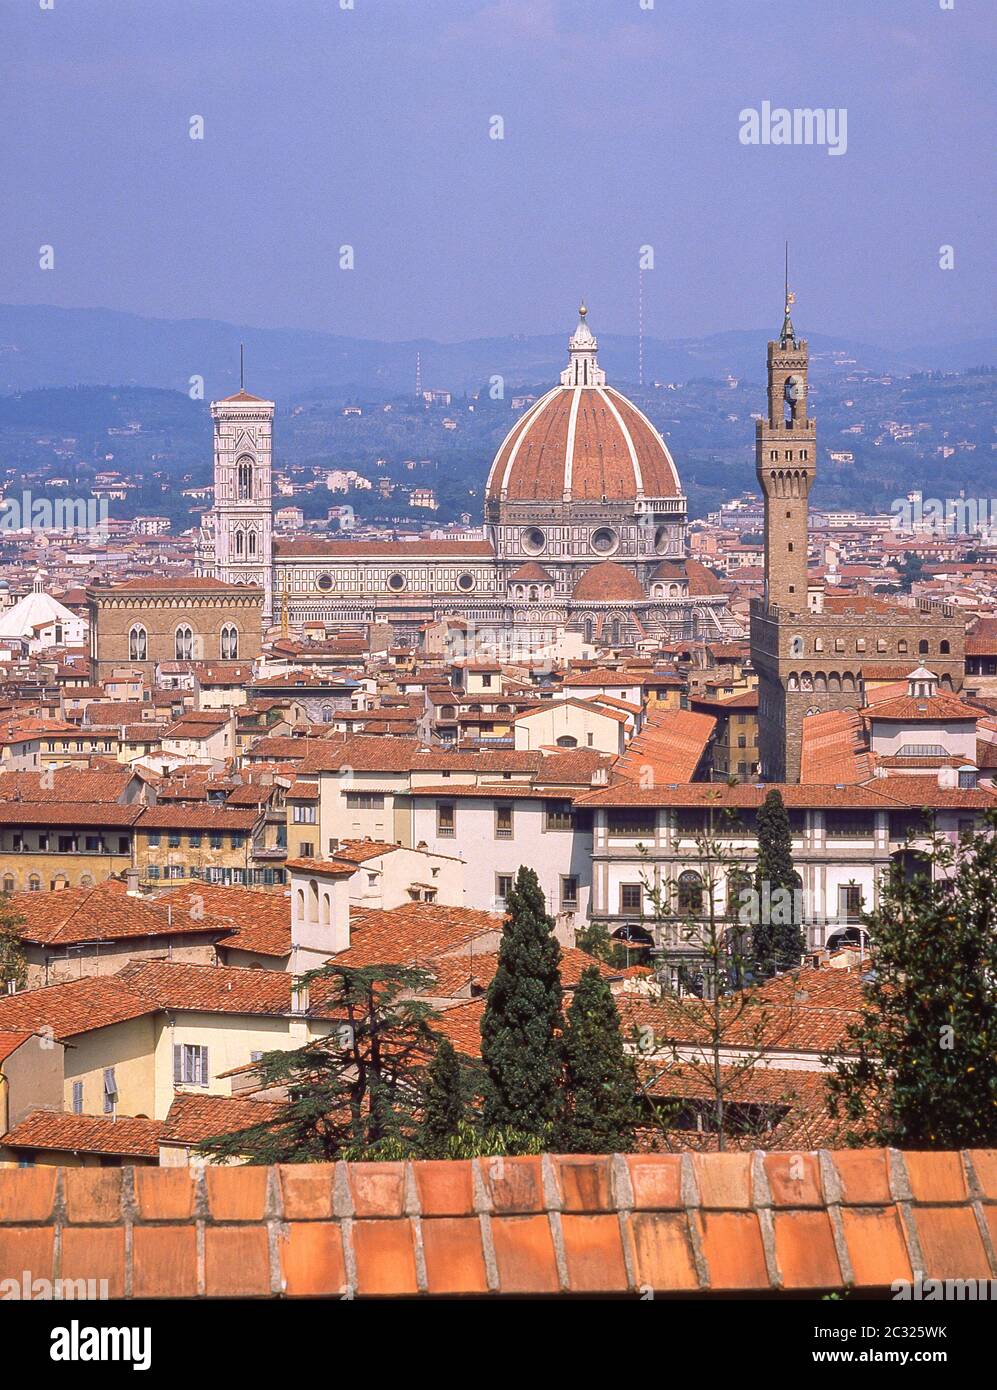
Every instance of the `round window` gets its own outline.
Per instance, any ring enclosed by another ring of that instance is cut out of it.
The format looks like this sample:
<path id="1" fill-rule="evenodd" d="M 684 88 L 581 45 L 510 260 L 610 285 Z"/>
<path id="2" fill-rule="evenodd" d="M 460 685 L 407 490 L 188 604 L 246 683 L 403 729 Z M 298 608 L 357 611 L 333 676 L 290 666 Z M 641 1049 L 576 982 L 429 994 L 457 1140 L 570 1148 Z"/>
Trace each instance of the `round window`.
<path id="1" fill-rule="evenodd" d="M 529 553 L 536 554 L 544 549 L 546 542 L 546 536 L 542 530 L 536 527 L 526 528 L 523 534 L 522 541 L 524 549 Z"/>
<path id="2" fill-rule="evenodd" d="M 457 579 L 457 585 L 460 590 L 467 592 L 474 588 L 474 579 L 472 575 L 468 573 L 461 573 Z"/>
<path id="3" fill-rule="evenodd" d="M 397 592 L 403 590 L 406 582 L 403 575 L 397 572 L 390 575 L 387 582 L 390 590 Z"/>
<path id="4" fill-rule="evenodd" d="M 333 580 L 330 574 L 323 574 L 318 577 L 317 586 L 320 590 L 325 591 L 331 590 L 333 586 Z"/>
<path id="5" fill-rule="evenodd" d="M 593 533 L 592 540 L 593 549 L 602 554 L 608 554 L 616 548 L 618 541 L 617 533 L 611 527 L 600 527 Z"/>
<path id="6" fill-rule="evenodd" d="M 656 552 L 660 554 L 666 553 L 669 547 L 670 538 L 669 528 L 665 526 L 659 526 L 656 530 L 654 540 L 654 547 Z"/>

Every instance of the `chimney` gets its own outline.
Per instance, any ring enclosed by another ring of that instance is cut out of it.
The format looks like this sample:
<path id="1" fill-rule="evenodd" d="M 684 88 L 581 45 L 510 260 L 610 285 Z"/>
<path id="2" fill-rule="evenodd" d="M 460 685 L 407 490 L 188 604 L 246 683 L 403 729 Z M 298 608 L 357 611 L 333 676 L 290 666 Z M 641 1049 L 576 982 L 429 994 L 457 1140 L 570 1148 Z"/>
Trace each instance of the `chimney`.
<path id="1" fill-rule="evenodd" d="M 130 867 L 125 870 L 125 875 L 126 891 L 129 896 L 138 897 L 142 896 L 139 884 L 140 875 L 138 867 Z"/>

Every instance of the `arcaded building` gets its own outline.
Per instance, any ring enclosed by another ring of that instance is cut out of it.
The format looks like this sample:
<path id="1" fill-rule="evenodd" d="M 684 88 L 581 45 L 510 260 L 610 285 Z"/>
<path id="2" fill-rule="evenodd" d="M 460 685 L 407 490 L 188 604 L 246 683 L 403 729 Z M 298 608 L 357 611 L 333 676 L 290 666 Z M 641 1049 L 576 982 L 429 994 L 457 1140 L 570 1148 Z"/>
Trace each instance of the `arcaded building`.
<path id="1" fill-rule="evenodd" d="M 486 487 L 483 539 L 402 543 L 309 538 L 272 539 L 271 482 L 273 402 L 242 392 L 212 405 L 215 434 L 215 508 L 200 550 L 200 572 L 234 584 L 251 583 L 264 588 L 266 621 L 325 621 L 340 627 L 388 621 L 401 636 L 416 636 L 423 624 L 458 615 L 482 633 L 519 634 L 524 641 L 548 642 L 567 630 L 608 645 L 714 637 L 741 632 L 719 580 L 685 554 L 687 505 L 676 466 L 661 435 L 631 401 L 607 384 L 583 305 L 560 381 L 517 418 L 493 460 Z"/>

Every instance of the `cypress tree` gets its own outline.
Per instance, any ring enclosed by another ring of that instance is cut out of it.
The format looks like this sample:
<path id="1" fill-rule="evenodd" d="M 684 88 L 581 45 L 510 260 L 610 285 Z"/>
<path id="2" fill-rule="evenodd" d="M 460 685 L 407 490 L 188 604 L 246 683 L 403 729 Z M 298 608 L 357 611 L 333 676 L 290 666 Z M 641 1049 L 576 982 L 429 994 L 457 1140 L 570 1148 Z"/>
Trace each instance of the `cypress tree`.
<path id="1" fill-rule="evenodd" d="M 564 1036 L 565 1082 L 562 1109 L 555 1135 L 558 1151 L 580 1153 L 609 1153 L 630 1151 L 634 1146 L 638 1082 L 633 1058 L 625 1052 L 619 1016 L 610 988 L 595 965 L 584 970 L 568 1010 Z"/>
<path id="2" fill-rule="evenodd" d="M 465 1114 L 461 1067 L 457 1052 L 448 1038 L 441 1037 L 428 1067 L 425 1088 L 425 1106 L 419 1132 L 420 1148 L 427 1157 L 437 1158 L 446 1156 L 448 1143 L 457 1133 Z"/>
<path id="3" fill-rule="evenodd" d="M 483 1115 L 485 1125 L 537 1135 L 551 1125 L 557 1114 L 562 1067 L 560 950 L 535 871 L 521 866 L 507 901 L 507 917 L 498 954 L 498 968 L 490 986 L 481 1023 L 482 1057 L 486 1070 Z"/>
<path id="4" fill-rule="evenodd" d="M 805 946 L 800 909 L 797 895 L 802 881 L 793 866 L 789 818 L 780 792 L 774 789 L 769 791 L 757 816 L 758 854 L 755 874 L 756 908 L 752 932 L 752 958 L 756 977 L 765 978 L 798 965 Z"/>

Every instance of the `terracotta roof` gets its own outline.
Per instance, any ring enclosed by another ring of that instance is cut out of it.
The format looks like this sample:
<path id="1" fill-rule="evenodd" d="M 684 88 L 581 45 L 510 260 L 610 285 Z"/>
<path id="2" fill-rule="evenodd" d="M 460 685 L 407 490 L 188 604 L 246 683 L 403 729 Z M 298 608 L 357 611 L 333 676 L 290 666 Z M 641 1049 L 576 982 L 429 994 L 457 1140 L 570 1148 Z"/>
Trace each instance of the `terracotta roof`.
<path id="1" fill-rule="evenodd" d="M 867 745 L 864 721 L 856 710 L 841 710 L 808 715 L 802 721 L 801 784 L 854 784 L 866 781 L 874 774 L 874 761 Z"/>
<path id="2" fill-rule="evenodd" d="M 293 978 L 288 972 L 227 966 L 191 964 L 185 962 L 134 960 L 111 978 L 118 981 L 134 994 L 144 997 L 152 1006 L 162 1009 L 284 1017 L 291 1013 Z M 312 1002 L 307 1012 L 310 1017 L 329 1018 L 338 1016 L 338 1012 L 323 1011 L 321 1003 L 323 988 L 320 982 L 311 989 Z"/>
<path id="3" fill-rule="evenodd" d="M 879 703 L 865 711 L 874 719 L 908 722 L 978 720 L 982 712 L 951 696 L 939 695 L 931 697 L 918 697 L 906 695 L 895 699 Z"/>
<path id="4" fill-rule="evenodd" d="M 71 829 L 78 827 L 124 829 L 133 826 L 147 808 L 139 804 L 128 805 L 106 802 L 91 804 L 80 801 L 57 801 L 33 803 L 0 801 L 0 825 L 18 826 L 23 825 L 57 827 Z"/>
<path id="5" fill-rule="evenodd" d="M 158 1158 L 160 1136 L 164 1127 L 163 1122 L 145 1118 L 99 1116 L 62 1113 L 39 1109 L 31 1112 L 12 1129 L 0 1138 L 0 1144 L 17 1149 L 99 1154 L 127 1157 Z"/>
<path id="6" fill-rule="evenodd" d="M 22 1028 L 51 1030 L 49 1035 L 60 1040 L 142 1016 L 154 1011 L 155 1006 L 146 998 L 131 990 L 119 975 L 88 977 L 0 997 L 0 1029 Z"/>
<path id="7" fill-rule="evenodd" d="M 606 560 L 585 570 L 577 582 L 572 596 L 574 601 L 583 603 L 598 602 L 644 602 L 648 599 L 643 587 L 635 575 L 623 566 L 611 560 Z"/>
<path id="8" fill-rule="evenodd" d="M 176 1094 L 162 1126 L 162 1142 L 194 1146 L 207 1139 L 243 1129 L 264 1120 L 277 1118 L 285 1108 L 283 1104 L 253 1099 L 220 1095 L 188 1094 Z"/>
<path id="9" fill-rule="evenodd" d="M 653 783 L 689 782 L 702 760 L 717 721 L 713 716 L 688 710 L 657 710 L 647 718 L 640 733 L 632 739 L 626 751 L 612 767 L 613 780 L 644 783 L 650 778 Z"/>
<path id="10" fill-rule="evenodd" d="M 22 1044 L 35 1035 L 33 1030 L 5 1030 L 0 1032 L 0 1063 L 6 1061 Z"/>
<path id="11" fill-rule="evenodd" d="M 160 804 L 143 808 L 137 828 L 145 832 L 163 829 L 198 830 L 245 833 L 251 831 L 259 819 L 259 811 L 231 809 L 226 805 L 181 802 Z"/>
<path id="12" fill-rule="evenodd" d="M 3 801 L 39 803 L 58 802 L 119 803 L 134 776 L 128 767 L 120 767 L 115 770 L 62 767 L 46 769 L 44 773 L 37 771 L 0 771 L 0 797 Z"/>
<path id="13" fill-rule="evenodd" d="M 553 576 L 536 561 L 528 561 L 516 569 L 509 577 L 510 582 L 539 582 L 554 583 Z"/>
<path id="14" fill-rule="evenodd" d="M 393 962 L 403 964 L 425 964 L 430 957 L 450 955 L 466 951 L 480 937 L 501 934 L 504 919 L 503 915 L 474 909 L 450 907 L 426 903 L 410 903 L 385 911 L 360 908 L 350 912 L 350 948 L 336 955 L 336 962 L 352 966 Z"/>
<path id="15" fill-rule="evenodd" d="M 184 914 L 194 908 L 203 915 L 202 927 L 221 930 L 226 933 L 218 945 L 281 959 L 290 955 L 291 948 L 290 933 L 290 900 L 284 893 L 263 891 L 199 882 L 195 886 L 178 888 L 157 895 L 154 901 L 165 911 L 167 905 Z"/>
<path id="16" fill-rule="evenodd" d="M 501 1157 L 448 1162 L 311 1164 L 268 1169 L 250 1165 L 136 1169 L 133 1184 L 118 1173 L 49 1167 L 0 1170 L 0 1221 L 10 1229 L 31 1220 L 35 1244 L 50 1251 L 90 1241 L 96 1211 L 107 1230 L 129 1229 L 132 1239 L 106 1242 L 105 1269 L 113 1297 L 274 1297 L 533 1296 L 748 1295 L 888 1295 L 894 1281 L 994 1277 L 986 1231 L 997 1215 L 997 1164 L 991 1151 L 905 1153 L 889 1149 L 816 1151 Z M 22 1283 L 26 1237 L 13 1231 L 0 1242 L 0 1278 Z M 233 1213 L 239 1216 L 238 1259 L 218 1255 L 232 1250 Z M 53 1272 L 43 1261 L 34 1274 Z M 203 1238 L 208 1258 L 196 1255 Z"/>
<path id="17" fill-rule="evenodd" d="M 125 884 L 116 880 L 108 880 L 92 888 L 68 888 L 55 892 L 42 893 L 26 891 L 12 894 L 12 905 L 21 920 L 18 933 L 27 941 L 54 947 L 89 942 L 205 933 L 211 931 L 211 924 L 176 908 L 170 915 L 161 900 L 137 898 L 128 894 Z"/>

